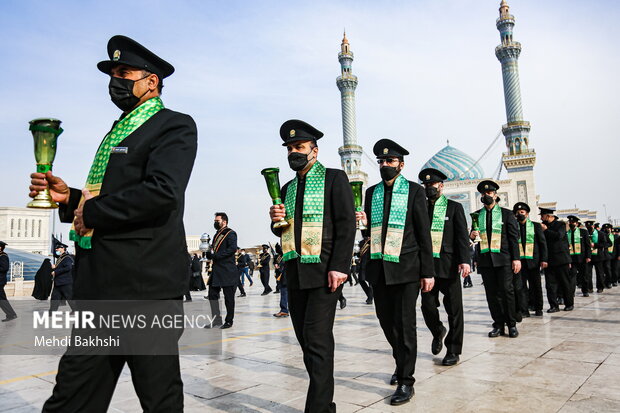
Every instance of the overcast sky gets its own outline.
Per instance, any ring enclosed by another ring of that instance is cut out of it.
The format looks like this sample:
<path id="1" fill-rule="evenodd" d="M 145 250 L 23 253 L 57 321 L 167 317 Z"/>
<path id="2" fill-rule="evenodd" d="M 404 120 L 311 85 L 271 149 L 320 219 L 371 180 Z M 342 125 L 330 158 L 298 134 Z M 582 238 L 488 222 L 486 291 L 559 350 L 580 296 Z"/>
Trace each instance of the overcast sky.
<path id="1" fill-rule="evenodd" d="M 106 43 L 113 34 L 131 36 L 173 64 L 177 70 L 165 83 L 163 98 L 166 107 L 192 115 L 198 125 L 199 151 L 187 194 L 185 221 L 187 234 L 212 233 L 213 211 L 226 210 L 243 246 L 274 240 L 268 229 L 269 199 L 260 169 L 279 165 L 282 184 L 292 177 L 278 133 L 281 123 L 291 117 L 306 120 L 324 132 L 319 157 L 327 167 L 341 167 L 337 150 L 342 144 L 340 97 L 335 81 L 340 72 L 337 56 L 345 26 L 355 57 L 353 72 L 360 79 L 356 94 L 358 141 L 370 155 L 375 141 L 384 137 L 396 140 L 411 151 L 404 174 L 414 181 L 421 166 L 447 142 L 478 159 L 506 122 L 500 64 L 493 53 L 500 36 L 495 26 L 500 0 L 388 1 L 139 1 L 125 2 L 4 0 L 0 3 L 2 51 L 0 123 L 1 206 L 26 206 L 29 175 L 35 165 L 28 121 L 38 117 L 55 117 L 64 121 L 53 171 L 73 186 L 82 188 L 97 147 L 119 112 L 107 94 L 108 78 L 96 69 L 96 62 L 106 59 Z M 511 12 L 516 18 L 514 37 L 524 47 L 519 61 L 524 117 L 531 122 L 530 146 L 537 151 L 536 188 L 542 202 L 557 201 L 560 208 L 596 209 L 603 221 L 605 203 L 609 215 L 620 218 L 620 193 L 618 189 L 618 83 L 620 2 L 615 1 L 511 0 Z M 496 170 L 504 146 L 503 136 L 482 163 L 488 177 Z M 373 183 L 380 179 L 375 165 L 364 157 L 363 166 Z"/>

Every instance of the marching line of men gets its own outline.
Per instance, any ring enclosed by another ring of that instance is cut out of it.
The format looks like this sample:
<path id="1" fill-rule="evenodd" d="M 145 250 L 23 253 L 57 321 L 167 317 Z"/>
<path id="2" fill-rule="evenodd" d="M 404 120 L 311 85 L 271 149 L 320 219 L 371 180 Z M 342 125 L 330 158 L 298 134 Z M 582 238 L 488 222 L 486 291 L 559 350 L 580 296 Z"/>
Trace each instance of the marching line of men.
<path id="1" fill-rule="evenodd" d="M 389 402 L 395 406 L 408 402 L 414 394 L 414 376 L 417 353 L 416 300 L 421 291 L 424 320 L 433 335 L 432 352 L 437 355 L 446 345 L 445 365 L 457 364 L 463 341 L 463 310 L 460 278 L 470 274 L 469 243 L 463 208 L 444 197 L 441 171 L 425 170 L 419 175 L 424 187 L 402 176 L 408 151 L 390 139 L 379 140 L 373 148 L 381 173 L 381 181 L 367 190 L 363 211 L 355 211 L 352 191 L 345 171 L 325 167 L 317 160 L 322 132 L 301 120 L 289 120 L 280 127 L 280 135 L 295 177 L 281 188 L 283 203 L 270 207 L 271 231 L 281 239 L 281 257 L 277 266 L 285 268 L 289 313 L 309 377 L 305 412 L 334 412 L 334 317 L 343 284 L 350 275 L 357 220 L 367 225 L 362 234 L 369 239 L 365 277 L 372 286 L 377 318 L 391 348 L 396 367 L 390 383 L 398 385 Z M 192 117 L 165 108 L 161 99 L 162 80 L 172 74 L 175 67 L 130 38 L 115 35 L 108 43 L 108 59 L 98 63 L 99 70 L 110 77 L 108 89 L 113 103 L 123 112 L 98 148 L 84 190 L 72 188 L 50 172 L 31 174 L 30 197 L 47 188 L 59 206 L 60 221 L 73 224 L 69 237 L 76 243 L 73 286 L 73 299 L 166 300 L 176 314 L 183 314 L 182 300 L 188 286 L 188 267 L 183 220 L 184 196 L 196 156 L 197 130 Z M 513 293 L 524 276 L 516 277 L 527 260 L 549 262 L 546 271 L 548 300 L 557 309 L 559 290 L 568 310 L 572 309 L 570 258 L 566 228 L 550 213 L 544 214 L 542 228 L 549 253 L 545 261 L 540 233 L 527 218 L 521 231 L 513 212 L 498 206 L 497 183 L 483 180 L 479 186 L 484 206 L 478 213 L 476 230 L 469 231 L 469 239 L 478 239 L 478 267 L 482 276 L 494 327 L 489 336 L 501 336 L 508 325 L 510 337 L 517 337 L 516 323 L 525 312 Z M 60 360 L 54 391 L 43 407 L 43 412 L 106 411 L 125 363 L 129 365 L 135 390 L 145 412 L 183 411 L 183 386 L 178 355 L 74 355 L 67 353 Z M 228 215 L 218 212 L 215 217 L 216 236 L 208 257 L 214 261 L 208 296 L 222 329 L 233 325 L 235 288 L 241 283 L 236 262 L 236 233 L 228 227 Z M 597 270 L 597 289 L 608 288 L 618 281 L 612 274 L 611 257 L 618 258 L 618 241 L 605 225 L 602 232 L 593 227 L 589 231 L 594 248 L 582 282 L 588 288 L 588 273 L 592 266 Z M 441 291 L 448 316 L 448 330 L 440 323 L 437 308 Z M 223 290 L 228 314 L 224 320 L 219 314 L 219 293 Z M 178 349 L 179 334 L 169 334 L 161 340 Z M 134 257 L 144 256 L 143 265 L 137 270 Z M 5 254 L 0 253 L 0 277 L 4 270 Z M 9 306 L 3 293 L 0 304 L 7 313 Z M 536 281 L 527 273 L 528 282 L 535 290 Z M 160 260 L 162 250 L 168 251 L 167 260 Z M 287 227 L 273 225 L 284 219 Z"/>

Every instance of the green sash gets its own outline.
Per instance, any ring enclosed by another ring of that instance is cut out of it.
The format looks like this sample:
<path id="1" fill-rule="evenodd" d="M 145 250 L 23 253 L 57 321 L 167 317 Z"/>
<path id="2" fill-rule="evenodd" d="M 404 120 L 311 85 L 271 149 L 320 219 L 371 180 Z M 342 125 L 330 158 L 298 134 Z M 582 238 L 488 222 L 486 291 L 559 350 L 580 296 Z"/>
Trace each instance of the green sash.
<path id="1" fill-rule="evenodd" d="M 487 209 L 483 207 L 478 216 L 478 221 L 480 236 L 482 240 L 480 244 L 481 253 L 493 252 L 494 253 L 499 253 L 501 249 L 502 218 L 501 208 L 497 203 L 491 211 L 492 221 L 492 229 L 491 240 L 488 239 L 486 228 L 486 221 Z"/>
<path id="2" fill-rule="evenodd" d="M 321 263 L 320 257 L 322 242 L 325 190 L 325 183 L 326 169 L 320 162 L 316 161 L 306 175 L 306 183 L 303 198 L 301 244 L 301 255 L 300 262 L 304 264 L 309 263 Z M 295 248 L 295 236 L 294 221 L 298 179 L 297 175 L 288 185 L 285 202 L 286 215 L 285 219 L 290 225 L 283 230 L 281 238 L 283 253 L 283 262 L 300 257 Z"/>
<path id="3" fill-rule="evenodd" d="M 386 235 L 385 246 L 382 246 L 382 240 L 384 205 L 384 183 L 376 184 L 373 194 L 371 204 L 371 252 L 370 259 L 382 259 L 386 261 L 398 263 L 403 240 L 404 231 L 408 208 L 409 185 L 409 181 L 400 174 L 395 180 L 393 184 L 392 196 L 388 219 L 388 226 Z"/>
<path id="4" fill-rule="evenodd" d="M 575 230 L 569 230 L 568 233 L 568 239 L 570 255 L 581 255 L 581 238 L 580 229 L 578 228 L 573 229 Z M 574 244 L 573 241 L 573 233 L 574 235 Z"/>
<path id="5" fill-rule="evenodd" d="M 594 229 L 592 235 L 591 233 L 592 245 L 592 251 L 591 255 L 593 256 L 597 256 L 598 254 L 598 248 L 595 247 L 595 246 L 598 242 L 598 237 L 599 235 L 598 230 Z"/>
<path id="6" fill-rule="evenodd" d="M 613 253 L 614 245 L 614 236 L 611 232 L 610 234 L 608 234 L 609 239 L 611 242 L 611 246 L 608 247 L 608 253 Z"/>
<path id="7" fill-rule="evenodd" d="M 433 257 L 439 258 L 442 244 L 448 201 L 444 195 L 441 195 L 439 199 L 437 199 L 434 205 L 431 227 L 431 232 Z"/>
<path id="8" fill-rule="evenodd" d="M 86 187 L 94 197 L 99 196 L 112 149 L 147 121 L 155 114 L 165 107 L 159 96 L 148 100 L 128 114 L 114 125 L 112 129 L 106 136 L 96 152 L 95 158 L 91 166 L 86 183 Z M 69 234 L 70 239 L 78 244 L 81 248 L 86 249 L 92 248 L 91 241 L 94 231 L 92 229 L 82 237 L 76 232 L 73 224 Z M 78 203 L 80 208 L 85 201 L 83 195 Z"/>
<path id="9" fill-rule="evenodd" d="M 525 259 L 533 259 L 535 234 L 533 222 L 528 218 L 525 224 L 526 229 L 525 240 L 525 249 L 523 246 L 523 240 L 520 240 L 519 244 L 520 252 L 520 258 Z"/>

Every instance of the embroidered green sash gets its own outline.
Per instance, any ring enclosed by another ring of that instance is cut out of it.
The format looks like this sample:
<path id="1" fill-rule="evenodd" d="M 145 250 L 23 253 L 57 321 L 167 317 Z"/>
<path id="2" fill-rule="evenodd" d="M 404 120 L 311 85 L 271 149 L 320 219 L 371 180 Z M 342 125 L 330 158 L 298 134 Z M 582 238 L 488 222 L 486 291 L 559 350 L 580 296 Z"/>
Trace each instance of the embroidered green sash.
<path id="1" fill-rule="evenodd" d="M 478 221 L 480 236 L 482 240 L 480 244 L 481 253 L 493 252 L 494 253 L 499 253 L 501 249 L 502 218 L 501 207 L 497 203 L 491 211 L 492 223 L 492 227 L 491 240 L 488 240 L 486 224 L 486 216 L 488 212 L 486 208 L 482 208 L 478 217 Z"/>
<path id="2" fill-rule="evenodd" d="M 598 254 L 598 248 L 595 247 L 595 246 L 598 242 L 598 237 L 599 235 L 598 230 L 594 229 L 592 235 L 591 233 L 592 247 L 592 251 L 591 255 L 593 256 L 597 256 Z"/>
<path id="3" fill-rule="evenodd" d="M 112 149 L 164 107 L 163 103 L 159 97 L 155 97 L 145 102 L 128 114 L 118 122 L 106 136 L 96 152 L 95 158 L 91 166 L 86 183 L 86 187 L 94 197 L 99 196 Z M 88 249 L 92 248 L 91 241 L 94 231 L 92 229 L 82 237 L 76 232 L 73 224 L 69 234 L 70 239 L 76 242 L 82 249 Z M 83 195 L 80 200 L 79 205 L 81 207 L 85 201 Z"/>
<path id="4" fill-rule="evenodd" d="M 431 227 L 431 233 L 433 257 L 439 258 L 442 244 L 448 201 L 444 195 L 441 195 L 439 199 L 437 199 L 434 205 Z"/>
<path id="5" fill-rule="evenodd" d="M 392 196 L 390 208 L 388 212 L 388 226 L 386 234 L 385 246 L 382 248 L 382 240 L 384 205 L 384 198 L 385 192 L 383 183 L 378 184 L 374 189 L 371 204 L 371 259 L 382 259 L 386 261 L 398 263 L 403 240 L 404 231 L 408 207 L 409 185 L 409 181 L 400 174 L 395 180 L 393 184 Z"/>
<path id="6" fill-rule="evenodd" d="M 526 220 L 525 227 L 526 231 L 525 238 L 525 249 L 523 246 L 523 240 L 520 240 L 519 244 L 520 252 L 520 258 L 525 259 L 533 259 L 535 234 L 533 222 L 529 218 Z"/>
<path id="7" fill-rule="evenodd" d="M 614 236 L 611 232 L 610 234 L 608 234 L 609 239 L 611 242 L 611 246 L 608 247 L 608 253 L 613 253 L 614 245 Z"/>
<path id="8" fill-rule="evenodd" d="M 300 263 L 320 263 L 322 240 L 325 190 L 325 182 L 326 168 L 317 160 L 306 175 L 306 183 L 304 191 L 302 218 L 301 247 Z M 291 260 L 300 256 L 295 249 L 294 221 L 298 179 L 297 175 L 288 186 L 285 201 L 286 216 L 285 220 L 290 224 L 282 232 L 281 240 L 283 251 L 283 261 Z"/>
<path id="9" fill-rule="evenodd" d="M 570 255 L 581 255 L 581 234 L 579 228 L 575 228 L 574 230 L 568 230 L 568 237 L 569 249 Z M 573 239 L 574 236 L 574 241 Z"/>

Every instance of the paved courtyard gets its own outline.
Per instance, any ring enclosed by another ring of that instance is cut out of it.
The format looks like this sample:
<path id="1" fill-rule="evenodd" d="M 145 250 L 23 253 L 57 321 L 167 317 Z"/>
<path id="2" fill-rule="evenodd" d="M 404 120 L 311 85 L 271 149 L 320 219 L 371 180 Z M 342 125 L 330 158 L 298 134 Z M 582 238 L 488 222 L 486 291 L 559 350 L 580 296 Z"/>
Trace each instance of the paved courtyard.
<path id="1" fill-rule="evenodd" d="M 339 412 L 582 412 L 620 412 L 620 288 L 586 298 L 576 297 L 575 311 L 529 318 L 519 325 L 520 336 L 516 339 L 502 337 L 491 339 L 486 335 L 490 328 L 490 318 L 479 276 L 474 275 L 474 288 L 464 290 L 465 312 L 465 343 L 461 363 L 453 367 L 440 366 L 443 353 L 434 357 L 430 351 L 431 338 L 418 309 L 418 360 L 416 368 L 416 394 L 411 403 L 396 407 L 389 406 L 389 397 L 395 388 L 387 383 L 394 368 L 390 350 L 376 319 L 373 306 L 364 304 L 365 297 L 359 287 L 344 287 L 349 305 L 343 310 L 338 310 L 334 329 L 336 338 L 335 399 Z M 307 380 L 300 351 L 289 319 L 277 319 L 272 316 L 278 309 L 279 295 L 260 296 L 260 288 L 255 284 L 244 298 L 238 298 L 234 327 L 222 333 L 222 354 L 215 356 L 181 356 L 181 364 L 184 383 L 186 412 L 303 412 Z M 37 412 L 52 391 L 58 360 L 57 356 L 0 356 L 0 411 L 15 413 Z M 133 388 L 127 367 L 121 377 L 110 408 L 111 412 L 142 412 Z M 194 292 L 194 300 L 202 300 L 203 292 Z"/>

